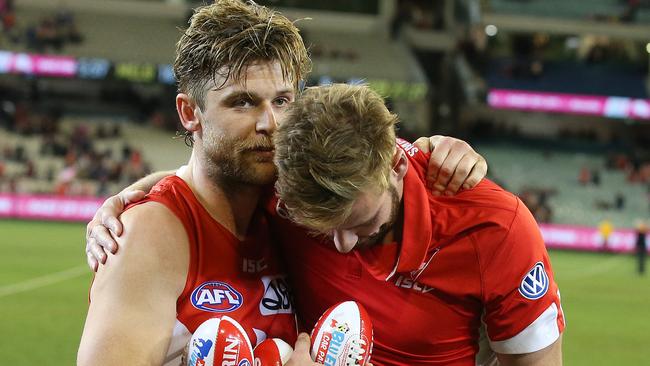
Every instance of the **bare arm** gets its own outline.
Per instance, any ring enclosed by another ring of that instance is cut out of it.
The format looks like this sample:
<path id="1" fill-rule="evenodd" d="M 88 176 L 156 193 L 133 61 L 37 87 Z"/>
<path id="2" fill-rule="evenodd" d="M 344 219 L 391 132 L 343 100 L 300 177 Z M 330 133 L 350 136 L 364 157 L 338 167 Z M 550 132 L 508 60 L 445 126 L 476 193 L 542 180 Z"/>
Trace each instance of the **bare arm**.
<path id="1" fill-rule="evenodd" d="M 462 140 L 447 136 L 436 135 L 428 138 L 422 137 L 415 141 L 415 145 L 424 152 L 431 152 L 427 174 L 427 185 L 436 194 L 452 195 L 456 193 L 461 189 L 469 189 L 474 187 L 484 178 L 487 173 L 487 161 L 479 154 L 466 142 Z"/>
<path id="2" fill-rule="evenodd" d="M 526 354 L 511 355 L 509 354 L 497 354 L 500 365 L 505 366 L 562 366 L 562 334 L 560 337 L 551 345 L 541 350 Z"/>
<path id="3" fill-rule="evenodd" d="M 97 273 L 90 294 L 91 300 L 77 358 L 77 365 L 162 365 L 170 342 L 176 315 L 176 302 L 183 289 L 188 269 L 189 258 L 187 237 L 180 221 L 166 208 L 160 204 L 151 202 L 128 210 L 122 217 L 124 224 L 124 235 L 116 239 L 121 247 L 120 252 L 109 259 L 110 265 L 104 266 Z"/>
<path id="4" fill-rule="evenodd" d="M 111 234 L 118 237 L 122 234 L 122 223 L 117 218 L 124 210 L 129 203 L 136 202 L 142 199 L 146 193 L 159 181 L 168 176 L 176 173 L 172 170 L 166 171 L 155 172 L 141 179 L 124 189 L 116 195 L 108 198 L 104 202 L 87 225 L 86 232 L 86 248 L 87 262 L 90 268 L 95 271 L 98 269 L 100 261 L 103 265 L 106 261 L 107 255 L 104 248 L 108 249 L 111 253 L 115 254 L 118 248 Z"/>

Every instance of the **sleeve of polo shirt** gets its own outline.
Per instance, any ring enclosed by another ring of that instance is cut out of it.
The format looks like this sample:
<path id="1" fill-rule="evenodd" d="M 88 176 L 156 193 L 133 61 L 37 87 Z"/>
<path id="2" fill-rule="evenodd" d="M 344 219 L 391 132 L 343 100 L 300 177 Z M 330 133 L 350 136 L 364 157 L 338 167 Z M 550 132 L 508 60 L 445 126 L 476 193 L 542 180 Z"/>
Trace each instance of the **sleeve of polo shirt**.
<path id="1" fill-rule="evenodd" d="M 499 238 L 493 237 L 491 243 L 489 237 L 477 238 L 478 242 L 487 245 L 479 245 L 482 270 L 482 294 L 484 305 L 484 314 L 483 321 L 486 326 L 491 348 L 497 353 L 508 354 L 521 354 L 535 352 L 552 344 L 564 330 L 565 322 L 561 306 L 559 289 L 555 282 L 548 254 L 540 231 L 531 213 L 518 198 L 517 205 L 510 226 L 501 228 L 507 232 Z"/>

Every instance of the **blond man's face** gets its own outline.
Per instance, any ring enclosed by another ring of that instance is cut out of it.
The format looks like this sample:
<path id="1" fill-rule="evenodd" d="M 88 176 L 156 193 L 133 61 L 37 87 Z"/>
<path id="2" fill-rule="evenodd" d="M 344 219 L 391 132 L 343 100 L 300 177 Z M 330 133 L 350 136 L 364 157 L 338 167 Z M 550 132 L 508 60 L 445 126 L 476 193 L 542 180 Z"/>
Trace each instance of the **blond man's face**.
<path id="1" fill-rule="evenodd" d="M 337 228 L 331 230 L 332 236 L 336 249 L 342 253 L 347 253 L 354 249 L 363 249 L 381 243 L 386 235 L 393 227 L 397 218 L 400 206 L 400 197 L 395 187 L 392 185 L 381 193 L 369 191 L 362 193 L 354 202 L 351 214 L 346 221 Z"/>

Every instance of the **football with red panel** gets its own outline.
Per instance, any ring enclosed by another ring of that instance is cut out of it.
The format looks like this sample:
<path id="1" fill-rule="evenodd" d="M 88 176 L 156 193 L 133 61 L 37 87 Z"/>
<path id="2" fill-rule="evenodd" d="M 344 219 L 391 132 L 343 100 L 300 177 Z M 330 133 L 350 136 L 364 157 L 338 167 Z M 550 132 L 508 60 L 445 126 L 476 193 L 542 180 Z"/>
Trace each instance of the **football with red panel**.
<path id="1" fill-rule="evenodd" d="M 288 362 L 291 357 L 293 350 L 291 346 L 282 340 L 277 338 L 267 339 L 256 346 L 254 350 L 255 362 L 255 366 L 281 366 Z"/>
<path id="2" fill-rule="evenodd" d="M 316 324 L 311 334 L 311 356 L 315 362 L 331 366 L 365 366 L 370 362 L 373 340 L 372 324 L 369 315 L 361 305 L 353 301 L 347 301 L 335 305 L 325 311 Z"/>
<path id="3" fill-rule="evenodd" d="M 199 326 L 193 334 L 187 347 L 186 360 L 183 364 L 189 366 L 211 366 L 216 365 L 220 366 L 225 364 L 241 366 L 251 366 L 253 363 L 253 349 L 246 333 L 240 324 L 230 317 L 224 316 L 220 318 L 212 318 L 207 320 Z"/>

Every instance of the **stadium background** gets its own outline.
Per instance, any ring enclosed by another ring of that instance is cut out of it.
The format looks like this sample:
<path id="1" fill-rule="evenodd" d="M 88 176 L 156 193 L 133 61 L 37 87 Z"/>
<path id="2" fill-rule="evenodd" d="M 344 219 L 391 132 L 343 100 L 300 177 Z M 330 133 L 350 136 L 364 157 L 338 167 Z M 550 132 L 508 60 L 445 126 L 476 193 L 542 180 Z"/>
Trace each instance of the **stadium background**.
<path id="1" fill-rule="evenodd" d="M 316 65 L 308 85 L 365 81 L 384 95 L 402 120 L 399 134 L 406 138 L 435 133 L 465 138 L 488 159 L 491 178 L 522 197 L 540 223 L 551 252 L 568 324 L 563 343 L 566 365 L 640 365 L 649 363 L 650 279 L 638 274 L 632 251 L 639 227 L 650 218 L 650 1 L 644 0 L 364 0 L 271 0 L 258 2 L 275 7 L 299 23 Z M 177 126 L 173 100 L 175 90 L 170 67 L 177 37 L 195 3 L 178 0 L 1 0 L 0 5 L 0 241 L 0 364 L 73 365 L 87 305 L 87 289 L 92 275 L 86 270 L 83 249 L 84 223 L 102 199 L 151 170 L 172 169 L 186 161 L 189 151 L 180 140 L 172 139 Z"/>

